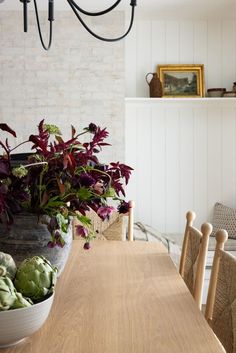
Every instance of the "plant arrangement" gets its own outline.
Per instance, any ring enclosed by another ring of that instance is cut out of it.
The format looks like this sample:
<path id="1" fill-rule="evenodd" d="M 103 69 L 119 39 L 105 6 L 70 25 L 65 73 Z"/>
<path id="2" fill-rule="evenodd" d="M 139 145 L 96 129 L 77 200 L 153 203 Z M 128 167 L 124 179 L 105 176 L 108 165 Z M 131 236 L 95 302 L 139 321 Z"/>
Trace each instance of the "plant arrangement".
<path id="1" fill-rule="evenodd" d="M 97 155 L 103 147 L 110 145 L 104 141 L 109 135 L 107 130 L 92 123 L 78 134 L 75 128 L 71 126 L 71 137 L 68 141 L 64 141 L 58 126 L 47 124 L 42 120 L 39 124 L 37 134 L 29 136 L 28 140 L 11 149 L 7 137 L 5 141 L 0 140 L 0 145 L 3 151 L 0 157 L 0 222 L 4 222 L 10 226 L 14 221 L 14 215 L 26 212 L 37 214 L 41 222 L 46 223 L 52 237 L 47 246 L 52 247 L 58 246 L 63 247 L 65 243 L 64 237 L 67 232 L 73 216 L 77 218 L 80 222 L 76 229 L 78 234 L 85 239 L 84 248 L 89 249 L 91 239 L 95 237 L 90 220 L 86 212 L 93 209 L 102 220 L 108 219 L 115 207 L 108 205 L 111 199 L 117 202 L 117 208 L 120 213 L 128 212 L 129 204 L 122 198 L 125 196 L 124 185 L 128 183 L 132 168 L 121 163 L 102 164 L 98 159 Z M 13 167 L 12 155 L 16 148 L 25 143 L 31 143 L 32 154 L 28 156 L 27 164 Z M 16 133 L 6 123 L 0 123 L 0 129 L 6 133 L 16 137 Z M 90 137 L 88 142 L 80 142 L 81 137 L 86 134 Z"/>

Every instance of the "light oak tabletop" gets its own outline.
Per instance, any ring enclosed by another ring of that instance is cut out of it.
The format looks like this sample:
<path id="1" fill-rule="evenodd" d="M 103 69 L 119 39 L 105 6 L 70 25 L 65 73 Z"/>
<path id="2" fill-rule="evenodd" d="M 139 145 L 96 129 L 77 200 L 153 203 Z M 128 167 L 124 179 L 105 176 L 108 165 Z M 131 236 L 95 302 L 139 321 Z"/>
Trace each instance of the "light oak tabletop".
<path id="1" fill-rule="evenodd" d="M 224 351 L 203 317 L 174 265 L 162 244 L 155 243 L 137 242 L 95 241 L 89 251 L 82 250 L 83 244 L 79 241 L 74 241 L 69 260 L 63 273 L 57 283 L 55 300 L 49 317 L 45 325 L 36 333 L 15 347 L 0 350 L 5 353 L 216 353 Z"/>

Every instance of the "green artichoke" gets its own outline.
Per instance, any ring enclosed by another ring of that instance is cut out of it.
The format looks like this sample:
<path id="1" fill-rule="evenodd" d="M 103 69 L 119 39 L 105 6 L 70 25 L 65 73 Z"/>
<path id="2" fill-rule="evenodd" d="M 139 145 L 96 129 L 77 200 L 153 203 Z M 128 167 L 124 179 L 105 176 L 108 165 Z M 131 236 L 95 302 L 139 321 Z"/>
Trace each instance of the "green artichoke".
<path id="1" fill-rule="evenodd" d="M 7 254 L 3 252 L 0 252 L 0 276 L 6 276 L 13 280 L 15 276 L 16 272 L 16 265 L 11 255 Z"/>
<path id="2" fill-rule="evenodd" d="M 21 293 L 16 292 L 16 294 L 15 292 L 16 298 L 12 306 L 11 305 L 11 309 L 15 309 L 27 307 L 32 305 L 33 303 L 31 299 L 29 298 L 27 298 L 23 297 Z"/>
<path id="3" fill-rule="evenodd" d="M 39 301 L 52 293 L 53 293 L 57 277 L 57 269 L 53 267 L 49 261 L 45 257 L 41 256 L 34 256 L 34 257 L 26 259 L 21 263 L 17 271 L 14 284 L 17 290 L 25 296 L 30 298 L 34 301 Z"/>
<path id="4" fill-rule="evenodd" d="M 15 292 L 16 292 L 13 284 L 10 278 L 6 277 L 0 277 L 0 310 L 6 310 L 10 309 L 14 302 L 16 298 Z"/>
<path id="5" fill-rule="evenodd" d="M 0 277 L 0 311 L 3 311 L 11 309 L 21 308 L 31 306 L 32 302 L 30 302 L 19 293 L 17 293 L 13 283 L 10 278 L 6 277 Z"/>

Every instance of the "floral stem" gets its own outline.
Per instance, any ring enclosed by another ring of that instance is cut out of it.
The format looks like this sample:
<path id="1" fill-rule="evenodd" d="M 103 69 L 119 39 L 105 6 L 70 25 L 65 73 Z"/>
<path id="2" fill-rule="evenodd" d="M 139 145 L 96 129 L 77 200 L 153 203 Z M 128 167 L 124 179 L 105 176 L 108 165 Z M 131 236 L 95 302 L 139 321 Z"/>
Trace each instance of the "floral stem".
<path id="1" fill-rule="evenodd" d="M 22 145 L 27 143 L 31 141 L 28 140 L 26 141 L 25 141 L 19 144 L 10 150 L 9 149 L 9 153 L 13 153 L 11 152 L 13 151 Z"/>

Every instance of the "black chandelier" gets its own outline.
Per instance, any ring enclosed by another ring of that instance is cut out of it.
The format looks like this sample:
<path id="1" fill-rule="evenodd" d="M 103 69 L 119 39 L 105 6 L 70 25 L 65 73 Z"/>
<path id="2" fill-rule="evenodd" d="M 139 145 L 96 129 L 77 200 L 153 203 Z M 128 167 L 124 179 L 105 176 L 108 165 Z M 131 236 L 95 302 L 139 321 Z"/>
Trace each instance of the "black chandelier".
<path id="1" fill-rule="evenodd" d="M 131 0 L 130 4 L 131 8 L 131 18 L 129 26 L 127 30 L 124 34 L 119 37 L 115 38 L 105 38 L 100 36 L 95 33 L 89 28 L 81 17 L 80 13 L 89 16 L 100 16 L 105 14 L 111 11 L 117 7 L 122 0 L 117 0 L 113 5 L 102 11 L 96 12 L 92 12 L 86 11 L 81 8 L 77 4 L 74 0 L 66 0 L 70 6 L 76 16 L 83 26 L 91 35 L 100 40 L 108 42 L 113 42 L 118 41 L 124 38 L 130 31 L 132 27 L 134 18 L 134 9 L 137 4 L 137 0 Z M 48 45 L 45 45 L 42 35 L 41 29 L 38 12 L 37 4 L 36 0 L 34 0 L 34 5 L 35 11 L 38 30 L 41 43 L 44 49 L 48 51 L 51 46 L 52 40 L 52 23 L 54 20 L 54 0 L 48 0 L 48 20 L 50 24 L 49 27 L 49 38 Z M 20 0 L 23 4 L 23 14 L 24 28 L 24 32 L 27 32 L 28 28 L 27 12 L 27 8 L 28 4 L 31 0 Z"/>

